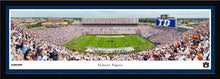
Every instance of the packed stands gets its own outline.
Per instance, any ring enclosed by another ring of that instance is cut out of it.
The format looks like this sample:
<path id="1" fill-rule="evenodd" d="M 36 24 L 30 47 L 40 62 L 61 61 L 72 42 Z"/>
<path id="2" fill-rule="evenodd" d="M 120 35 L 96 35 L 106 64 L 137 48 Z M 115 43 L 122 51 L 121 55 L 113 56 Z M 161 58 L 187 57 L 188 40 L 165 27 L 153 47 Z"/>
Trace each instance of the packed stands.
<path id="1" fill-rule="evenodd" d="M 146 28 L 142 27 L 140 28 L 146 37 L 154 35 L 153 33 L 158 33 L 160 35 L 168 37 L 173 37 L 170 43 L 162 44 L 153 49 L 132 53 L 121 54 L 113 55 L 102 55 L 86 53 L 75 51 L 70 50 L 60 45 L 62 42 L 59 40 L 63 40 L 67 41 L 74 38 L 78 36 L 83 32 L 80 27 L 67 26 L 65 27 L 49 29 L 44 29 L 37 31 L 33 31 L 24 27 L 24 26 L 12 22 L 10 32 L 10 59 L 13 61 L 209 61 L 211 56 L 210 45 L 210 40 L 209 21 L 205 21 L 205 22 L 195 27 L 194 28 L 183 33 L 175 35 L 176 31 L 169 29 L 164 29 L 159 27 L 160 29 L 146 27 Z M 120 29 L 121 31 L 134 30 L 133 28 L 123 27 L 116 27 L 112 29 Z M 91 27 L 84 29 L 95 29 L 97 28 Z M 158 37 L 157 39 L 161 40 L 166 38 Z M 145 32 L 146 29 L 150 32 Z M 104 26 L 102 29 L 106 29 Z M 162 40 L 165 41 L 170 41 L 168 40 Z M 55 44 L 59 42 L 60 44 Z"/>
<path id="2" fill-rule="evenodd" d="M 138 18 L 82 18 L 82 24 L 138 24 L 139 20 Z"/>
<path id="3" fill-rule="evenodd" d="M 74 39 L 75 38 L 76 38 L 81 35 L 81 33 L 79 29 L 81 27 L 77 26 L 64 26 L 66 27 L 54 28 L 45 28 L 40 30 L 36 30 L 33 32 L 35 32 L 37 37 L 35 37 L 40 39 L 38 40 L 42 40 L 52 42 L 50 43 L 61 45 L 67 43 L 69 41 Z"/>

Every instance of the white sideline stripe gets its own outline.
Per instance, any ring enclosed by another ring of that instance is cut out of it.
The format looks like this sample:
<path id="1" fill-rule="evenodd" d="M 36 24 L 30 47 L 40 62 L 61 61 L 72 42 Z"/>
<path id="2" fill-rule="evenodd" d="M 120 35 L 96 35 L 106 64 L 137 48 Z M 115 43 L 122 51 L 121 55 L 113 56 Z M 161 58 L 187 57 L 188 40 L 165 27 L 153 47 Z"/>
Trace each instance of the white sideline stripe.
<path id="1" fill-rule="evenodd" d="M 125 37 L 123 36 L 95 36 L 98 37 Z"/>

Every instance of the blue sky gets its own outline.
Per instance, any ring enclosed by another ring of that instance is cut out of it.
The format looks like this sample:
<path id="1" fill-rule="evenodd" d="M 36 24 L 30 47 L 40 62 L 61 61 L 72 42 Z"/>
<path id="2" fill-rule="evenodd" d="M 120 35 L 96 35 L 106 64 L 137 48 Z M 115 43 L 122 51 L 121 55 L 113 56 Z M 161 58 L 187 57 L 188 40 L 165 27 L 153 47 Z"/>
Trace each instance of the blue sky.
<path id="1" fill-rule="evenodd" d="M 11 11 L 11 17 L 72 17 L 89 18 L 153 18 L 158 17 L 162 14 L 167 14 L 171 17 L 180 18 L 209 18 L 209 12 L 207 11 L 137 11 L 139 10 L 135 11 L 100 11 L 102 10 L 98 11 L 53 11 L 55 10 L 51 11 L 27 11 L 23 10 L 25 11 Z"/>

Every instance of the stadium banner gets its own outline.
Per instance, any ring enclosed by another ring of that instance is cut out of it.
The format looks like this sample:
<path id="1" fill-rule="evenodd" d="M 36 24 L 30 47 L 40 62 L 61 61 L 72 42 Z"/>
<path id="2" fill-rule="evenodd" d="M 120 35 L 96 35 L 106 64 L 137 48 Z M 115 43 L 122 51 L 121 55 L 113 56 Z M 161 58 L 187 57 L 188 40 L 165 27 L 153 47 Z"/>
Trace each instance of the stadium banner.
<path id="1" fill-rule="evenodd" d="M 175 27 L 175 20 L 163 19 L 156 19 L 156 25 L 159 26 L 173 27 Z"/>

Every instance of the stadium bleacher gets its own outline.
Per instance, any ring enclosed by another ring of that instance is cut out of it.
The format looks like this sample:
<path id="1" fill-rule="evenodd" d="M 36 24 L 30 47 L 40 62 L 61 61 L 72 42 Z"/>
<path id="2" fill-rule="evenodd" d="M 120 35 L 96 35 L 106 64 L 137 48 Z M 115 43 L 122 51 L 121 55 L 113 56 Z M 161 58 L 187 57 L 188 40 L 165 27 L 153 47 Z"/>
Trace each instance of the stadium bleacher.
<path id="1" fill-rule="evenodd" d="M 21 25 L 13 22 L 11 22 L 10 37 L 10 59 L 13 61 L 210 61 L 210 39 L 209 22 L 208 20 L 193 28 L 183 33 L 178 31 L 174 29 L 160 27 L 142 26 L 137 26 L 133 27 L 127 26 L 119 27 L 121 26 L 115 27 L 114 26 L 108 27 L 103 26 L 99 27 L 94 27 L 72 26 L 68 26 L 57 28 L 47 28 L 35 30 L 28 29 Z M 77 37 L 78 37 L 84 33 L 95 34 L 136 34 L 136 29 L 140 29 L 143 37 L 149 37 L 149 40 L 162 43 L 155 48 L 137 52 L 124 54 L 108 55 L 103 55 L 79 52 L 80 51 L 73 51 L 66 48 L 61 45 Z M 89 22 L 85 19 L 84 23 L 95 23 L 106 24 L 111 23 L 120 24 L 124 24 L 124 21 L 118 21 L 111 19 L 106 19 L 108 20 L 112 20 L 112 22 L 106 22 L 106 20 L 100 21 L 101 20 L 97 20 L 91 19 L 94 21 Z M 126 19 L 125 21 L 131 23 L 136 23 L 136 19 Z M 121 20 L 123 19 L 118 19 Z"/>
<path id="2" fill-rule="evenodd" d="M 82 24 L 138 24 L 139 20 L 138 18 L 82 18 Z"/>

